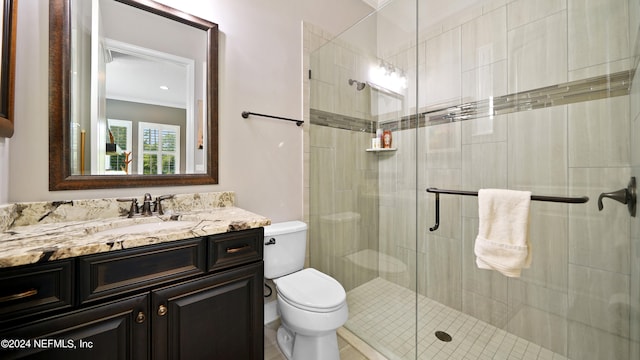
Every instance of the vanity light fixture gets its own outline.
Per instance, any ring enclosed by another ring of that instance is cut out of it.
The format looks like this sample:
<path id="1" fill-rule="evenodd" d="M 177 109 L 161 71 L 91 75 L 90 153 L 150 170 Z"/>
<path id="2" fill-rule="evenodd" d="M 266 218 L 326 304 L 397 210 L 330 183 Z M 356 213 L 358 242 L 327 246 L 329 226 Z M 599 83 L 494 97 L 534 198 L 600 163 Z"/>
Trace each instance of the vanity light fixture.
<path id="1" fill-rule="evenodd" d="M 161 85 L 160 88 L 162 90 L 169 90 L 169 87 L 165 85 Z"/>
<path id="2" fill-rule="evenodd" d="M 369 81 L 378 86 L 398 94 L 404 94 L 407 88 L 407 80 L 405 71 L 396 67 L 389 63 L 380 60 L 378 65 L 371 65 L 369 69 Z"/>

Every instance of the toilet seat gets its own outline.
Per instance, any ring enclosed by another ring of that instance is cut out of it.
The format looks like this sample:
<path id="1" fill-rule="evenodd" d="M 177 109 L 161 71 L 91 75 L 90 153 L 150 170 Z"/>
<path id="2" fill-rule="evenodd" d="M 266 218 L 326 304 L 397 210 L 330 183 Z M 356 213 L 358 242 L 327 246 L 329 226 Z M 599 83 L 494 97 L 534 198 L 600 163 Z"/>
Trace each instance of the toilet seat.
<path id="1" fill-rule="evenodd" d="M 312 268 L 307 268 L 302 270 L 274 280 L 276 284 L 279 296 L 285 301 L 298 308 L 309 311 L 326 313 L 335 311 L 343 307 L 346 302 L 346 292 L 340 283 L 332 277 Z"/>

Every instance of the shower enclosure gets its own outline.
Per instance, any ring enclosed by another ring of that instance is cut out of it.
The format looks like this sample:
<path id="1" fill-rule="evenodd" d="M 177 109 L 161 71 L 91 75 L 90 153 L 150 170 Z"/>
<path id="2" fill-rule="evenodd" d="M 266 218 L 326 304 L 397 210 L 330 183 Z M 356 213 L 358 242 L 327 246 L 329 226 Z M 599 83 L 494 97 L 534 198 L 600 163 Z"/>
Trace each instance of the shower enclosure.
<path id="1" fill-rule="evenodd" d="M 640 3 L 630 0 L 495 0 L 479 1 L 392 0 L 337 37 L 307 23 L 304 27 L 307 66 L 310 70 L 304 86 L 309 96 L 306 141 L 308 181 L 309 265 L 335 277 L 347 289 L 350 317 L 344 327 L 389 359 L 516 359 L 631 360 L 640 358 L 640 219 L 631 216 L 627 206 L 604 197 L 602 212 L 597 205 L 599 195 L 626 188 L 631 178 L 640 176 L 640 80 L 636 78 Z M 524 189 L 540 196 L 589 197 L 588 203 L 531 202 L 529 223 L 532 263 L 517 279 L 476 267 L 474 242 L 479 226 L 476 196 L 440 195 L 438 230 L 429 230 L 435 223 L 435 195 L 426 188 L 474 191 L 484 188 Z M 377 129 L 391 131 L 389 148 L 373 148 Z"/>

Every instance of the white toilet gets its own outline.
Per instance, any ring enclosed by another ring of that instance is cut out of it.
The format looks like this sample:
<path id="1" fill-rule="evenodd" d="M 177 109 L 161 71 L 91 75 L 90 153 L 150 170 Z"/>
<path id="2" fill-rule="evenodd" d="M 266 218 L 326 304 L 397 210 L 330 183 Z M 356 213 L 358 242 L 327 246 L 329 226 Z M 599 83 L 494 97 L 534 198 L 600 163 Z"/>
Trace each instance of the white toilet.
<path id="1" fill-rule="evenodd" d="M 303 269 L 305 256 L 307 225 L 303 222 L 292 221 L 270 225 L 264 228 L 264 277 L 272 280 L 276 284 L 278 308 L 281 316 L 281 325 L 277 332 L 277 343 L 288 360 L 339 360 L 339 353 L 336 330 L 345 323 L 348 317 L 348 310 L 345 291 L 341 284 L 333 278 L 312 268 Z"/>

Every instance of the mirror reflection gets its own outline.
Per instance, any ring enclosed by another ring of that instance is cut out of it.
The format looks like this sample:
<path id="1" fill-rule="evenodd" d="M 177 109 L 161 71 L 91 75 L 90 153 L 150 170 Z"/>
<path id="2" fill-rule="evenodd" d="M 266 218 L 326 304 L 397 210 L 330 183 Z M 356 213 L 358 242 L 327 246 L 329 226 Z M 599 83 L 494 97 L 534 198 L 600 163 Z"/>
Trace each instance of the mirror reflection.
<path id="1" fill-rule="evenodd" d="M 71 175 L 138 175 L 199 174 L 206 173 L 207 155 L 207 108 L 207 32 L 171 19 L 113 0 L 86 1 L 71 0 L 71 70 L 70 89 L 71 94 L 69 156 Z"/>

